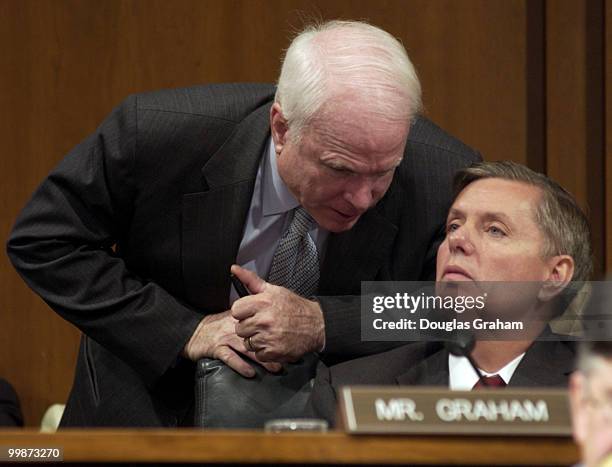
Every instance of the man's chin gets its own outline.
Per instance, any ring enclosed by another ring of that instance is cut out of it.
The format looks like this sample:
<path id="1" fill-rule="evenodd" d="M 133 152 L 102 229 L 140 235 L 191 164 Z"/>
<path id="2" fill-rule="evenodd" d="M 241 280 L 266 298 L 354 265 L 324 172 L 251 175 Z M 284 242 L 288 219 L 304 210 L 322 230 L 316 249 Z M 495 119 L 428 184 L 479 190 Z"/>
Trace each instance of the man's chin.
<path id="1" fill-rule="evenodd" d="M 357 216 L 353 218 L 347 219 L 340 218 L 340 216 L 335 216 L 332 218 L 325 219 L 324 224 L 320 224 L 323 228 L 331 232 L 335 233 L 339 233 L 347 231 L 354 227 L 354 226 L 358 221 L 361 216 Z"/>

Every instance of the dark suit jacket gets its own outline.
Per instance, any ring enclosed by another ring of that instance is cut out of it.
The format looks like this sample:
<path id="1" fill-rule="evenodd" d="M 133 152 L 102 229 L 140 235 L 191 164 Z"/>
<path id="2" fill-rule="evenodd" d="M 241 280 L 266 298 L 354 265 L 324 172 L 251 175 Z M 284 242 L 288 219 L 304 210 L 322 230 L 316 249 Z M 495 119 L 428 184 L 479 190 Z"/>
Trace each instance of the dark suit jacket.
<path id="1" fill-rule="evenodd" d="M 0 427 L 8 427 L 23 426 L 23 417 L 20 406 L 19 400 L 15 391 L 11 385 L 4 379 L 0 378 Z"/>
<path id="2" fill-rule="evenodd" d="M 269 136 L 269 112 L 275 88 L 264 84 L 235 84 L 160 91 L 127 98 L 103 123 L 96 132 L 73 150 L 43 182 L 17 220 L 6 247 L 10 258 L 27 283 L 58 313 L 84 332 L 74 383 L 62 425 L 169 426 L 190 422 L 189 410 L 193 403 L 193 364 L 177 358 L 203 315 L 228 310 L 229 268 L 236 257 L 260 159 Z M 412 127 L 404 158 L 385 197 L 359 220 L 351 231 L 329 237 L 325 261 L 322 266 L 319 293 L 326 324 L 326 359 L 335 362 L 384 349 L 381 345 L 360 343 L 359 294 L 361 280 L 423 280 L 433 278 L 436 252 L 451 194 L 453 172 L 479 159 L 479 155 L 422 117 Z"/>
<path id="3" fill-rule="evenodd" d="M 307 411 L 309 416 L 324 418 L 334 425 L 336 416 L 337 393 L 342 386 L 355 385 L 395 385 L 418 386 L 449 386 L 448 352 L 442 344 L 417 342 L 405 345 L 386 352 L 360 358 L 329 367 L 320 362 Z M 572 342 L 558 340 L 558 336 L 551 335 L 550 340 L 538 340 L 532 344 L 519 364 L 509 382 L 507 387 L 567 387 L 569 376 L 574 368 L 575 348 Z"/>

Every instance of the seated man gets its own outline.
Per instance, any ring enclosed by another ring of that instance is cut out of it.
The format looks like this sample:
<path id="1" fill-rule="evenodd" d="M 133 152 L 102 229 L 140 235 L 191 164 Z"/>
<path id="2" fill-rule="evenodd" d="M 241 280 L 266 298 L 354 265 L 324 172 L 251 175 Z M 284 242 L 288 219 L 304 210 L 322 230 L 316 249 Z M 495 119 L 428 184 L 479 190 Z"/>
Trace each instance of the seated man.
<path id="1" fill-rule="evenodd" d="M 572 374 L 570 381 L 570 397 L 574 439 L 581 449 L 581 456 L 584 467 L 612 466 L 612 282 L 599 283 L 594 293 L 584 320 L 596 325 L 586 331 L 588 341 L 580 343 L 577 364 L 577 371 Z"/>
<path id="2" fill-rule="evenodd" d="M 481 372 L 501 386 L 565 386 L 573 367 L 574 353 L 573 346 L 554 337 L 546 322 L 561 312 L 575 287 L 567 287 L 570 283 L 588 280 L 591 269 L 590 235 L 588 221 L 571 195 L 548 177 L 513 162 L 485 162 L 460 171 L 455 178 L 455 197 L 447 217 L 446 237 L 438 249 L 436 281 L 440 283 L 464 281 L 527 282 L 538 285 L 533 303 L 525 312 L 543 324 L 533 321 L 531 338 L 498 341 L 477 340 L 471 355 Z M 440 385 L 459 390 L 470 390 L 480 382 L 467 358 L 451 355 L 441 343 L 422 342 L 409 344 L 387 352 L 346 362 L 329 368 L 320 365 L 310 403 L 315 415 L 334 420 L 337 390 L 344 385 L 367 384 Z"/>
<path id="3" fill-rule="evenodd" d="M 612 466 L 612 341 L 582 342 L 579 351 L 577 370 L 571 377 L 570 390 L 574 436 L 576 442 L 580 446 L 585 467 L 593 467 L 601 465 L 602 460 L 606 459 Z"/>

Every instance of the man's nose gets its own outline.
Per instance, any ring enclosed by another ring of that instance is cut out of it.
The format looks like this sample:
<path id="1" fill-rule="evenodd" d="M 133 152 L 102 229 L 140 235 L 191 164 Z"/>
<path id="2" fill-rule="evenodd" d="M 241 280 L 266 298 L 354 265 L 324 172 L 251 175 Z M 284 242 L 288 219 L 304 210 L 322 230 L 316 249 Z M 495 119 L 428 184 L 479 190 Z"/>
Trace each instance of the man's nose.
<path id="1" fill-rule="evenodd" d="M 359 179 L 350 184 L 345 194 L 345 199 L 357 210 L 362 212 L 370 208 L 374 199 L 373 186 L 373 182 L 369 179 L 364 177 L 364 178 Z"/>
<path id="2" fill-rule="evenodd" d="M 468 226 L 461 226 L 451 231 L 447 234 L 448 240 L 449 248 L 452 253 L 459 253 L 467 255 L 471 255 L 474 251 L 475 247 L 470 234 Z"/>

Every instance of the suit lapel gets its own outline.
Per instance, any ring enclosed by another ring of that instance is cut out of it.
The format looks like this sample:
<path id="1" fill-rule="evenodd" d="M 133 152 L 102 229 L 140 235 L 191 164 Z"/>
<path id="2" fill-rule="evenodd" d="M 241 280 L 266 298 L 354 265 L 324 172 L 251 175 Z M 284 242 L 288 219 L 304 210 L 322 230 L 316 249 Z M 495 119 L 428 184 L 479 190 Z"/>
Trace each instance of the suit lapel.
<path id="1" fill-rule="evenodd" d="M 408 371 L 398 376 L 397 379 L 398 384 L 403 385 L 434 386 L 449 386 L 448 351 L 444 349 L 439 350 L 410 368 Z"/>
<path id="2" fill-rule="evenodd" d="M 229 268 L 235 261 L 251 199 L 259 163 L 269 136 L 269 104 L 258 109 L 238 124 L 232 135 L 216 153 L 211 157 L 202 170 L 203 183 L 207 190 L 203 192 L 183 194 L 182 217 L 182 254 L 185 294 L 189 303 L 202 308 L 207 313 L 226 310 L 229 305 Z"/>
<path id="3" fill-rule="evenodd" d="M 516 369 L 508 385 L 511 387 L 544 387 L 567 386 L 569 375 L 574 369 L 574 353 L 569 346 L 558 340 L 537 340 L 530 347 Z"/>

